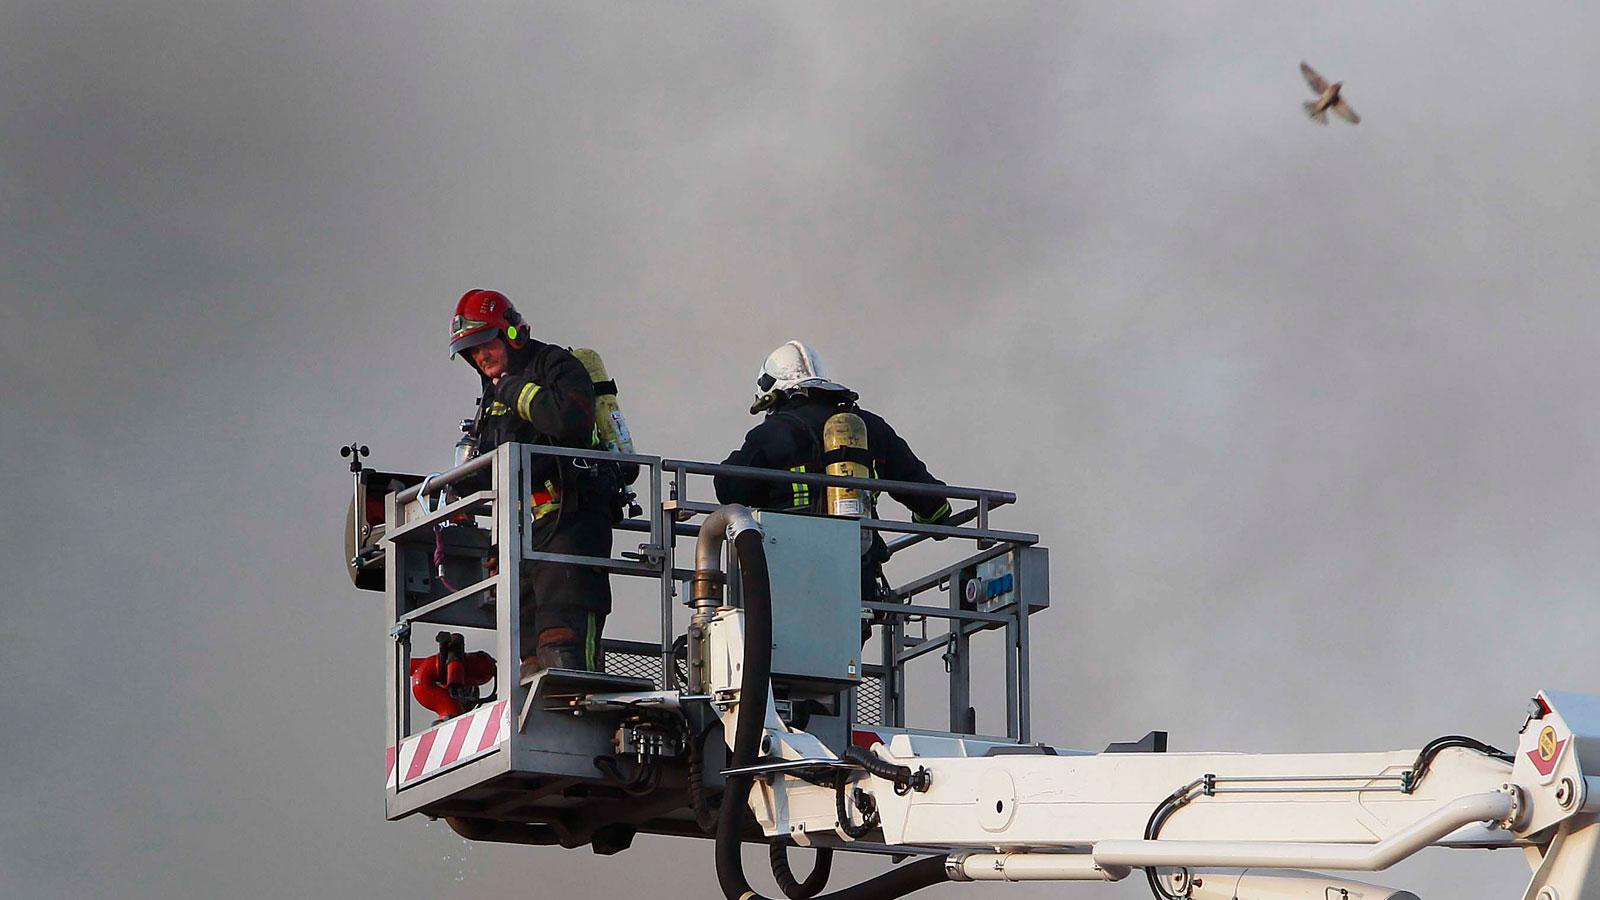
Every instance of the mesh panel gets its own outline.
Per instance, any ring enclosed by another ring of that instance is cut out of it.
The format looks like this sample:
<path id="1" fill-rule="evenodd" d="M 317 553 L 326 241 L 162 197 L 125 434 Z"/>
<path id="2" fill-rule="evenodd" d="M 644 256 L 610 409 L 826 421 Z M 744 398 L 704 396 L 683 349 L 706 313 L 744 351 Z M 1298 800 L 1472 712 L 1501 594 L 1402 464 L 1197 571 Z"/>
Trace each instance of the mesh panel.
<path id="1" fill-rule="evenodd" d="M 677 679 L 673 684 L 663 684 L 661 677 L 661 653 L 659 649 L 648 645 L 619 647 L 606 642 L 604 657 L 604 670 L 610 674 L 649 680 L 662 690 L 672 690 L 687 682 L 687 661 L 681 657 L 675 660 Z"/>
<path id="2" fill-rule="evenodd" d="M 660 676 L 661 662 L 658 654 L 641 654 L 607 649 L 605 656 L 605 671 L 609 674 L 644 679 L 652 682 L 661 687 Z"/>
<path id="3" fill-rule="evenodd" d="M 681 656 L 675 659 L 675 682 L 669 685 L 661 682 L 661 654 L 657 648 L 642 649 L 636 646 L 617 647 L 608 643 L 605 649 L 605 671 L 610 674 L 649 680 L 662 690 L 676 689 L 687 683 L 687 661 Z M 855 690 L 855 721 L 864 724 L 890 725 L 891 718 L 885 709 L 885 679 L 880 675 L 866 674 Z"/>
<path id="4" fill-rule="evenodd" d="M 861 724 L 872 724 L 885 725 L 891 723 L 884 707 L 885 692 L 884 687 L 884 679 L 880 676 L 866 675 L 855 690 L 855 721 Z"/>

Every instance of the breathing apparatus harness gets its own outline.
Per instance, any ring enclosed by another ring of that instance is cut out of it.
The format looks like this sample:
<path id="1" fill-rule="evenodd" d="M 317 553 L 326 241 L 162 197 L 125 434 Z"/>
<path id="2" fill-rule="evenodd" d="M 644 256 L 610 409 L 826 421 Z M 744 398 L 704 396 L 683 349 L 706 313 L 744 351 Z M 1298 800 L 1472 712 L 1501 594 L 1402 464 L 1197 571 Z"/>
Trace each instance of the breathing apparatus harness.
<path id="1" fill-rule="evenodd" d="M 804 464 L 796 470 L 809 474 L 824 474 L 832 466 L 842 463 L 853 463 L 864 467 L 869 474 L 876 468 L 864 434 L 859 447 L 843 446 L 830 449 L 825 446 L 822 432 L 826 429 L 826 421 L 816 425 L 792 408 L 798 403 L 813 398 L 831 406 L 827 419 L 846 414 L 858 417 L 860 410 L 856 403 L 858 396 L 853 392 L 817 391 L 807 388 L 798 388 L 785 393 L 769 414 L 769 418 L 781 419 L 805 436 Z M 792 511 L 814 513 L 829 513 L 825 491 L 813 491 L 810 486 L 796 483 L 793 490 L 802 496 L 791 498 L 797 501 L 789 506 Z"/>
<path id="2" fill-rule="evenodd" d="M 550 497 L 559 501 L 555 507 L 551 526 L 546 533 L 535 545 L 536 550 L 543 547 L 559 529 L 563 512 L 575 493 L 569 489 L 576 484 L 568 480 L 582 470 L 598 475 L 597 468 L 590 459 L 556 457 L 554 461 L 557 479 Z M 489 410 L 496 401 L 495 384 L 485 378 L 483 396 L 479 399 L 477 413 L 471 421 L 463 420 L 463 443 L 470 443 L 471 454 L 468 459 L 494 447 L 486 447 L 484 430 L 488 423 Z M 537 443 L 555 445 L 545 439 Z M 535 499 L 542 492 L 534 492 Z M 596 449 L 592 443 L 590 449 Z"/>

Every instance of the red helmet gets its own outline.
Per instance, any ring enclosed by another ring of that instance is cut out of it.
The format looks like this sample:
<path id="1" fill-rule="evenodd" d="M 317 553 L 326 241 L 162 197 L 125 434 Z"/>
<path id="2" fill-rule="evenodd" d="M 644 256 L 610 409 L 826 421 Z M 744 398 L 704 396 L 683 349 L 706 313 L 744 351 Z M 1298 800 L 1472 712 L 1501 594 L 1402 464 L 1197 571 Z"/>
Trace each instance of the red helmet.
<path id="1" fill-rule="evenodd" d="M 458 302 L 451 323 L 451 338 L 450 349 L 452 358 L 468 349 L 488 342 L 497 336 L 503 335 L 512 346 L 519 346 L 526 335 L 523 320 L 509 300 L 503 294 L 492 290 L 474 289 L 465 293 Z"/>

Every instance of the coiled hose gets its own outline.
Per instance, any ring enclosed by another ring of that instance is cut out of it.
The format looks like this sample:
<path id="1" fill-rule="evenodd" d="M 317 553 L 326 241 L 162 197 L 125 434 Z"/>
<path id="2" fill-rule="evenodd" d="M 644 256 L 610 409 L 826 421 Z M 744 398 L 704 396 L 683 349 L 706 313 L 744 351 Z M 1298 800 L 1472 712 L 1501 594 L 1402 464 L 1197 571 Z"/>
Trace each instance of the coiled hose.
<path id="1" fill-rule="evenodd" d="M 762 537 L 754 528 L 738 532 L 734 542 L 742 578 L 744 609 L 744 656 L 735 739 L 730 767 L 736 769 L 756 763 L 764 728 L 770 679 L 772 626 L 770 588 Z M 752 889 L 744 873 L 741 853 L 743 820 L 753 779 L 751 774 L 727 775 L 715 842 L 716 869 L 719 883 L 727 900 L 769 900 Z M 948 880 L 944 856 L 921 859 L 842 890 L 820 896 L 819 900 L 890 900 Z"/>
<path id="2" fill-rule="evenodd" d="M 769 855 L 774 878 L 780 889 L 791 900 L 811 900 L 825 887 L 831 874 L 833 849 L 829 847 L 816 847 L 816 858 L 812 871 L 804 881 L 797 880 L 788 861 L 788 849 L 791 843 L 788 839 L 779 837 L 772 840 L 769 845 Z"/>

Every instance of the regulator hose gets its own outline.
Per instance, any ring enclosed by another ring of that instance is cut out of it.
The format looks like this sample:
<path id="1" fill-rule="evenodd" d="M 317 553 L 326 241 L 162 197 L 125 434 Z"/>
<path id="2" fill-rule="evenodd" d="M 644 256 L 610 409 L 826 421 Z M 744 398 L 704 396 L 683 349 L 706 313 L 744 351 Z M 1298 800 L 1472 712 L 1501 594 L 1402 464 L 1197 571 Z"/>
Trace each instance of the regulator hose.
<path id="1" fill-rule="evenodd" d="M 739 562 L 744 608 L 744 652 L 735 740 L 729 768 L 736 769 L 756 764 L 765 727 L 766 701 L 770 685 L 772 626 L 770 587 L 762 535 L 757 529 L 744 529 L 735 536 L 733 548 Z M 752 774 L 731 774 L 727 777 L 715 841 L 716 872 L 726 900 L 769 900 L 752 889 L 742 868 L 742 820 L 748 808 L 747 800 L 753 780 Z M 818 900 L 890 900 L 948 880 L 944 855 L 915 861 L 847 888 L 821 896 Z"/>
<path id="2" fill-rule="evenodd" d="M 784 895 L 792 900 L 811 900 L 824 888 L 831 874 L 833 851 L 831 847 L 817 847 L 814 868 L 803 882 L 796 878 L 789 863 L 788 849 L 792 842 L 785 838 L 775 838 L 769 845 L 769 855 L 774 878 Z"/>

